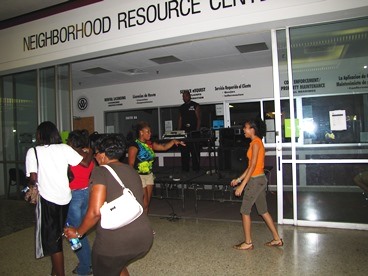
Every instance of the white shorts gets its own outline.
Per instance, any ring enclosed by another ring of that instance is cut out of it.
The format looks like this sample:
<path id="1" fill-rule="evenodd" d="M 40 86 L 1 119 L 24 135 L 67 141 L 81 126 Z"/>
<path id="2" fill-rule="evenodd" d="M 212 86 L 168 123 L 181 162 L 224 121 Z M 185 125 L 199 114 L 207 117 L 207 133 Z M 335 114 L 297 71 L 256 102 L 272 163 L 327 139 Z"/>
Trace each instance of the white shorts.
<path id="1" fill-rule="evenodd" d="M 154 177 L 153 173 L 152 173 L 145 175 L 141 175 L 141 174 L 139 175 L 141 179 L 142 183 L 142 187 L 144 188 L 150 185 L 154 185 Z"/>

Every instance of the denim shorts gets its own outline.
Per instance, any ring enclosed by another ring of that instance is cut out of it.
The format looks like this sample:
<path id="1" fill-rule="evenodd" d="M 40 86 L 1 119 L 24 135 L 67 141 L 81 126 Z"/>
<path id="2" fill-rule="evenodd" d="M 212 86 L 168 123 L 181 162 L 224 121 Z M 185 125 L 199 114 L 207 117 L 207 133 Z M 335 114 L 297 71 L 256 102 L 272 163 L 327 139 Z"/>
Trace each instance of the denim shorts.
<path id="1" fill-rule="evenodd" d="M 259 175 L 251 178 L 247 184 L 244 189 L 244 193 L 242 203 L 240 210 L 240 213 L 247 215 L 251 214 L 252 207 L 255 203 L 257 210 L 258 214 L 265 214 L 268 210 L 267 206 L 266 195 L 267 179 L 265 175 Z"/>

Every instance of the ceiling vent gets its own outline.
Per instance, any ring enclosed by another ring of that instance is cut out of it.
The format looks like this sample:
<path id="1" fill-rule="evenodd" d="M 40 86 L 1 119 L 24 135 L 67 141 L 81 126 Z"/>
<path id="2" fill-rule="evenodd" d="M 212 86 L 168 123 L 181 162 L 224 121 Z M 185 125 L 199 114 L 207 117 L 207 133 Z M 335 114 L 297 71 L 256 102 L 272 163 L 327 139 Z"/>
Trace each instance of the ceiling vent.
<path id="1" fill-rule="evenodd" d="M 246 53 L 260 51 L 268 50 L 266 43 L 262 42 L 263 43 L 258 43 L 250 44 L 235 46 L 241 54 L 242 53 Z"/>
<path id="2" fill-rule="evenodd" d="M 183 61 L 177 58 L 177 57 L 170 55 L 172 56 L 168 56 L 155 58 L 149 59 L 152 61 L 159 64 L 164 64 L 178 62 Z"/>
<path id="3" fill-rule="evenodd" d="M 99 67 L 94 67 L 96 68 L 92 68 L 83 70 L 81 71 L 95 75 L 107 73 L 112 71 Z"/>

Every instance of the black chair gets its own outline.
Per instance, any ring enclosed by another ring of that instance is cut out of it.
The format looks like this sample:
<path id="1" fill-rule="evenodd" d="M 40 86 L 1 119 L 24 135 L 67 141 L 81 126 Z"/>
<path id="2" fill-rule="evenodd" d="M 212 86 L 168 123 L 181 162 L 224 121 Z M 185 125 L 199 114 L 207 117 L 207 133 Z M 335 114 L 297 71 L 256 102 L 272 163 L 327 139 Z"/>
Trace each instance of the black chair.
<path id="1" fill-rule="evenodd" d="M 11 187 L 16 187 L 17 196 L 19 199 L 21 191 L 27 184 L 26 177 L 24 172 L 22 169 L 10 168 L 9 171 L 9 180 L 8 185 L 7 198 L 9 198 L 10 192 Z"/>
<path id="2" fill-rule="evenodd" d="M 265 166 L 264 168 L 264 172 L 266 176 L 268 181 L 267 182 L 267 187 L 266 192 L 269 192 L 269 184 L 270 184 L 272 179 L 271 176 L 272 176 L 271 171 L 273 168 L 273 166 Z"/>

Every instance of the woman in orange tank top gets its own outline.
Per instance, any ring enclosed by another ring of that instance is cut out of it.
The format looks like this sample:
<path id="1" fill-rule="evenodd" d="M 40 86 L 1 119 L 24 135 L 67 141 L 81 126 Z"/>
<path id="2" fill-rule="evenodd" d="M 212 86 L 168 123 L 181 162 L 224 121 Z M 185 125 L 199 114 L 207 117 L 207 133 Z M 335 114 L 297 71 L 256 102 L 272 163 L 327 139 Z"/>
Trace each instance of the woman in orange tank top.
<path id="1" fill-rule="evenodd" d="M 235 193 L 236 196 L 241 196 L 242 192 L 244 191 L 243 201 L 239 212 L 242 214 L 242 220 L 244 235 L 244 241 L 232 247 L 239 250 L 250 250 L 254 249 L 251 234 L 251 219 L 250 215 L 253 204 L 256 204 L 258 213 L 261 215 L 273 236 L 274 239 L 264 245 L 269 246 L 283 246 L 283 240 L 281 239 L 275 226 L 272 218 L 267 209 L 266 195 L 267 179 L 264 173 L 264 167 L 265 149 L 262 140 L 266 130 L 265 123 L 260 119 L 255 120 L 249 120 L 245 122 L 243 130 L 246 138 L 250 138 L 251 140 L 250 146 L 247 152 L 247 155 L 249 163 L 248 167 L 240 177 L 231 181 L 231 186 L 237 186 Z"/>

